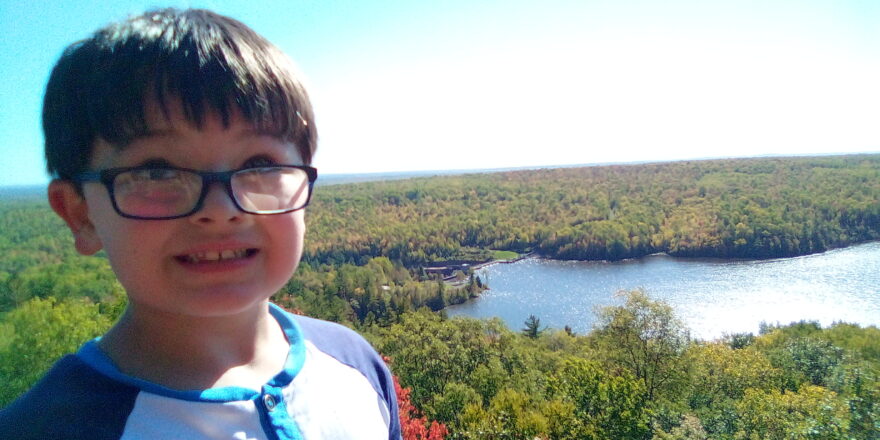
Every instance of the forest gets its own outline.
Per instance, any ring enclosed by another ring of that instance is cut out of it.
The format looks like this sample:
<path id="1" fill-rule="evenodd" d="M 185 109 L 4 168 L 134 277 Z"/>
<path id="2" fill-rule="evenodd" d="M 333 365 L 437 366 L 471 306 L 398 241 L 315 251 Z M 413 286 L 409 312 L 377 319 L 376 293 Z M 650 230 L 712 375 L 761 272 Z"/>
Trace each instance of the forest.
<path id="1" fill-rule="evenodd" d="M 670 307 L 643 290 L 620 292 L 621 305 L 598 310 L 598 325 L 586 335 L 542 327 L 538 316 L 511 330 L 499 320 L 449 319 L 441 312 L 445 306 L 479 295 L 485 283 L 468 270 L 457 274 L 458 283 L 444 282 L 422 270 L 428 264 L 451 260 L 485 261 L 502 251 L 533 252 L 549 258 L 617 260 L 662 252 L 681 257 L 766 258 L 802 255 L 880 238 L 880 154 L 822 157 L 739 159 L 512 171 L 319 186 L 307 214 L 306 252 L 298 272 L 272 300 L 294 312 L 343 323 L 363 333 L 386 358 L 399 381 L 405 439 L 880 439 L 880 329 L 839 322 L 825 329 L 813 322 L 763 326 L 758 334 L 736 334 L 712 341 L 694 340 Z M 53 361 L 106 330 L 125 307 L 125 297 L 104 256 L 77 256 L 69 232 L 48 208 L 44 196 L 0 193 L 0 384 L 0 408 L 33 384 Z"/>
<path id="2" fill-rule="evenodd" d="M 617 260 L 664 252 L 677 257 L 770 258 L 802 255 L 880 238 L 880 154 L 827 157 L 739 159 L 514 171 L 319 187 L 309 214 L 309 236 L 305 261 L 312 264 L 347 263 L 363 264 L 371 257 L 384 256 L 412 268 L 430 261 L 455 259 L 474 250 L 497 249 L 523 252 L 533 250 L 549 258 L 583 260 Z"/>

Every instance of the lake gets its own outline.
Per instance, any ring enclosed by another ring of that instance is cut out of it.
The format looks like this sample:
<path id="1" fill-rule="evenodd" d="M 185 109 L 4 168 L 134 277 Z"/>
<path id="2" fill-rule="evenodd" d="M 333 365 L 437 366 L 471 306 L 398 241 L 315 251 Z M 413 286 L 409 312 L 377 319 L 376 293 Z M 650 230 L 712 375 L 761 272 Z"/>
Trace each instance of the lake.
<path id="1" fill-rule="evenodd" d="M 880 241 L 801 257 L 769 260 L 737 260 L 683 259 L 660 255 L 618 262 L 588 262 L 562 261 L 531 258 L 510 264 L 496 264 L 480 269 L 477 273 L 491 288 L 475 300 L 447 308 L 449 316 L 463 315 L 477 318 L 500 317 L 514 330 L 520 330 L 530 313 L 536 315 L 544 325 L 559 329 L 568 324 L 578 334 L 592 330 L 598 307 L 623 303 L 615 294 L 618 290 L 644 288 L 651 298 L 666 301 L 691 330 L 692 337 L 714 339 L 726 333 L 747 332 L 757 333 L 761 322 L 787 324 L 793 321 L 814 320 L 826 326 L 838 320 L 865 325 L 880 325 Z"/>

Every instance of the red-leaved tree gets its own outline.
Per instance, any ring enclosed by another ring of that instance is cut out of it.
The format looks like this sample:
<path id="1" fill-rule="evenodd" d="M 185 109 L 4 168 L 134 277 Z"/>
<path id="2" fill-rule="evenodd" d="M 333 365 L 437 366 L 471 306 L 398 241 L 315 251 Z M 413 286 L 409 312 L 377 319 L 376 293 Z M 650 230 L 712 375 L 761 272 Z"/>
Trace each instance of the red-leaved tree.
<path id="1" fill-rule="evenodd" d="M 443 440 L 448 433 L 446 426 L 436 421 L 430 421 L 430 424 L 415 406 L 411 403 L 410 399 L 411 389 L 402 387 L 399 382 L 397 376 L 392 376 L 398 403 L 399 415 L 403 440 Z M 384 359 L 389 362 L 388 358 Z"/>

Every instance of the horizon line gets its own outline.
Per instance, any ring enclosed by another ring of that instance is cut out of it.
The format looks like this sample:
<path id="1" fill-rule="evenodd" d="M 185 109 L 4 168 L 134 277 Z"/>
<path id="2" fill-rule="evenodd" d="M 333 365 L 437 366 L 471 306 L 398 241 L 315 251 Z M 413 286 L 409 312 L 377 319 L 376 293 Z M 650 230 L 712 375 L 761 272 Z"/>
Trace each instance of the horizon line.
<path id="1" fill-rule="evenodd" d="M 421 169 L 398 171 L 376 171 L 347 173 L 343 172 L 321 173 L 317 184 L 322 184 L 320 177 L 330 178 L 377 177 L 398 177 L 405 178 L 412 174 L 424 175 L 433 173 L 446 174 L 489 173 L 511 171 L 547 169 L 609 166 L 624 165 L 644 165 L 658 163 L 673 163 L 677 162 L 746 159 L 791 158 L 822 157 L 868 155 L 875 155 L 880 154 L 880 150 L 875 151 L 866 151 L 823 153 L 790 154 L 786 153 L 749 156 L 707 156 L 691 158 L 621 161 L 600 162 L 567 164 L 551 164 L 480 168 Z M 0 190 L 24 190 L 47 186 L 52 179 L 48 179 L 44 182 L 38 183 L 12 184 L 0 184 Z M 335 182 L 323 182 L 332 185 Z"/>

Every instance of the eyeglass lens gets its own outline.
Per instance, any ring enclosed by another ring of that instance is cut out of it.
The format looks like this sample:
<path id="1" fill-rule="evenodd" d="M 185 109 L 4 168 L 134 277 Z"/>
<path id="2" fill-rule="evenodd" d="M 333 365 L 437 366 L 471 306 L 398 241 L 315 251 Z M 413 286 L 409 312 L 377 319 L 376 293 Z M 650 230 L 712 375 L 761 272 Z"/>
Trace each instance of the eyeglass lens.
<path id="1" fill-rule="evenodd" d="M 234 174 L 231 180 L 232 191 L 240 207 L 247 212 L 270 213 L 300 208 L 307 203 L 309 196 L 309 186 L 308 177 L 304 170 L 293 168 L 258 168 L 256 169 L 244 170 Z"/>
<path id="2" fill-rule="evenodd" d="M 117 175 L 114 181 L 114 196 L 118 209 L 127 215 L 146 218 L 158 218 L 184 215 L 194 210 L 202 192 L 203 181 L 201 176 L 190 171 L 170 169 L 143 169 L 126 171 Z M 233 174 L 230 183 L 236 204 L 247 213 L 266 214 L 278 213 L 302 208 L 307 203 L 309 196 L 309 183 L 307 173 L 299 168 L 277 167 L 268 167 L 243 170 Z"/>

